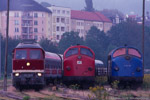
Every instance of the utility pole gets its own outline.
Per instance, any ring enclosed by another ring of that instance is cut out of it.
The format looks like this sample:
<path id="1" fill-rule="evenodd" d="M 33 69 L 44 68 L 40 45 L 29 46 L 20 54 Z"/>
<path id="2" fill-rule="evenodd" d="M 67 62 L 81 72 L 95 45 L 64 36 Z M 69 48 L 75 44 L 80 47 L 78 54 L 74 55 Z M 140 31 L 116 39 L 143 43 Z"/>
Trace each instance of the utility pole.
<path id="1" fill-rule="evenodd" d="M 4 77 L 4 91 L 7 91 L 7 64 L 8 50 L 8 40 L 9 26 L 9 5 L 10 1 L 9 3 L 10 0 L 7 0 L 7 19 L 6 32 L 6 39 L 5 52 L 5 64 Z"/>
<path id="2" fill-rule="evenodd" d="M 1 75 L 2 71 L 1 70 L 2 70 L 1 57 L 1 53 L 2 55 L 1 50 L 1 32 L 0 34 L 0 78 L 2 78 L 2 73 Z"/>
<path id="3" fill-rule="evenodd" d="M 144 38 L 145 34 L 144 36 L 145 32 L 145 0 L 143 0 L 143 14 L 142 18 L 143 16 L 142 25 L 142 47 L 143 59 L 143 70 L 144 72 Z M 143 74 L 144 74 L 145 73 L 143 73 Z"/>

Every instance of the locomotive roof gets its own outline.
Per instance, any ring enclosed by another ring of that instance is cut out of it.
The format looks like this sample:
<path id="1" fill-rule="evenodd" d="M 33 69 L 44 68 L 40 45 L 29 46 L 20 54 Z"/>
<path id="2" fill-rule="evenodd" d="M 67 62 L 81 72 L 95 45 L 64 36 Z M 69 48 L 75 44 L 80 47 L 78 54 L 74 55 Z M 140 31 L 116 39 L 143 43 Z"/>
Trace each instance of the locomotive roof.
<path id="1" fill-rule="evenodd" d="M 135 49 L 141 54 L 137 48 L 128 46 L 120 46 L 122 47 L 118 47 L 114 49 L 110 52 L 109 52 L 108 56 L 111 56 L 112 54 L 113 53 L 117 50 L 121 48 L 131 48 Z"/>
<path id="2" fill-rule="evenodd" d="M 60 59 L 60 58 L 56 53 L 46 52 L 45 53 L 45 58 L 56 59 Z"/>
<path id="3" fill-rule="evenodd" d="M 78 45 L 72 46 L 71 46 L 67 49 L 65 50 L 64 55 L 69 49 L 74 48 L 82 48 L 80 47 L 90 49 L 94 55 L 95 55 L 94 51 L 90 48 L 87 46 L 76 44 Z"/>
<path id="4" fill-rule="evenodd" d="M 44 49 L 37 43 L 30 43 L 32 44 L 28 43 L 20 43 L 15 47 L 18 48 L 37 48 Z"/>
<path id="5" fill-rule="evenodd" d="M 95 60 L 95 64 L 105 64 L 100 60 Z"/>

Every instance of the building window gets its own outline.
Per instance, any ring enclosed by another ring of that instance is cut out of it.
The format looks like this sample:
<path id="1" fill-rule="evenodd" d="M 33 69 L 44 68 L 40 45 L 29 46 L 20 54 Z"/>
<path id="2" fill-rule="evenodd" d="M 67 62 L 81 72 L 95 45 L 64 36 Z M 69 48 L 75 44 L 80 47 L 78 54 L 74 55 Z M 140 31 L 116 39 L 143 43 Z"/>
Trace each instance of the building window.
<path id="1" fill-rule="evenodd" d="M 67 24 L 69 24 L 69 18 L 67 18 L 66 21 Z"/>
<path id="2" fill-rule="evenodd" d="M 59 23 L 59 18 L 57 18 L 57 23 Z"/>
<path id="3" fill-rule="evenodd" d="M 15 28 L 15 32 L 19 32 L 19 28 Z"/>
<path id="4" fill-rule="evenodd" d="M 38 31 L 38 29 L 36 28 L 34 28 L 34 32 L 37 33 Z"/>
<path id="5" fill-rule="evenodd" d="M 63 31 L 65 31 L 65 27 L 61 27 L 61 31 L 65 32 Z"/>
<path id="6" fill-rule="evenodd" d="M 17 20 L 16 19 L 14 23 L 16 24 L 14 25 L 19 25 L 19 21 Z"/>
<path id="7" fill-rule="evenodd" d="M 42 19 L 42 24 L 44 24 L 44 21 Z"/>
<path id="8" fill-rule="evenodd" d="M 57 10 L 57 13 L 60 14 L 60 10 Z"/>
<path id="9" fill-rule="evenodd" d="M 56 13 L 56 10 L 53 10 L 53 13 Z"/>
<path id="10" fill-rule="evenodd" d="M 80 29 L 76 29 L 78 30 L 76 31 L 80 33 Z"/>
<path id="11" fill-rule="evenodd" d="M 36 40 L 38 40 L 38 36 L 36 34 L 34 38 Z"/>
<path id="12" fill-rule="evenodd" d="M 34 13 L 34 18 L 37 18 L 38 17 L 38 13 Z"/>
<path id="13" fill-rule="evenodd" d="M 77 22 L 77 25 L 80 26 L 80 22 Z"/>
<path id="14" fill-rule="evenodd" d="M 15 12 L 14 15 L 14 17 L 19 17 L 19 13 L 17 12 Z"/>
<path id="15" fill-rule="evenodd" d="M 65 10 L 64 11 L 63 9 L 62 14 L 65 14 Z"/>
<path id="16" fill-rule="evenodd" d="M 67 12 L 68 16 L 70 13 L 68 10 Z"/>
<path id="17" fill-rule="evenodd" d="M 57 35 L 57 40 L 59 40 L 59 35 Z"/>
<path id="18" fill-rule="evenodd" d="M 57 26 L 57 31 L 59 31 L 59 26 Z"/>
<path id="19" fill-rule="evenodd" d="M 44 28 L 42 28 L 42 33 L 44 30 Z"/>
<path id="20" fill-rule="evenodd" d="M 38 25 L 38 21 L 34 21 L 34 25 Z"/>
<path id="21" fill-rule="evenodd" d="M 64 23 L 65 23 L 65 18 L 61 18 L 61 22 Z"/>

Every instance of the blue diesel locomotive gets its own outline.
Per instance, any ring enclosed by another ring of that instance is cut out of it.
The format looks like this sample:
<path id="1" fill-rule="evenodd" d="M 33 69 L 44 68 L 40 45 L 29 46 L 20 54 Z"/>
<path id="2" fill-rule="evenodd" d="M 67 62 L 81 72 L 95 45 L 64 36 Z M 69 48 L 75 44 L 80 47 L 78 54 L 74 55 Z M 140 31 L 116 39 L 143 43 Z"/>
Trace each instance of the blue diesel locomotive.
<path id="1" fill-rule="evenodd" d="M 143 61 L 142 56 L 138 49 L 132 47 L 124 46 L 125 47 L 120 47 L 113 50 L 109 53 L 107 63 L 109 64 L 107 65 L 108 79 L 109 83 L 111 83 L 116 80 L 117 80 L 121 83 L 127 83 L 132 82 L 137 84 L 139 83 L 140 85 L 143 81 L 143 74 L 144 76 L 143 69 Z"/>

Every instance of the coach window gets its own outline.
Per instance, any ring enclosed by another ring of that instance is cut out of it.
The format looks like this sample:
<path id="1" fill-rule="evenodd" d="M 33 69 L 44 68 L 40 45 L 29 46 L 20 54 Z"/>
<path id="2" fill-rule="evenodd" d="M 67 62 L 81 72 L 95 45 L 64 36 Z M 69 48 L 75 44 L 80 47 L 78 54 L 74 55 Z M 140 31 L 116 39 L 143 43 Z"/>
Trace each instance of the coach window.
<path id="1" fill-rule="evenodd" d="M 131 55 L 136 56 L 140 58 L 141 58 L 141 54 L 135 49 L 129 48 L 128 50 L 128 54 Z"/>
<path id="2" fill-rule="evenodd" d="M 71 48 L 73 49 L 69 49 L 66 54 L 65 56 L 68 57 L 72 55 L 78 54 L 78 48 Z"/>
<path id="3" fill-rule="evenodd" d="M 41 51 L 39 50 L 30 50 L 30 59 L 40 59 L 41 57 Z"/>
<path id="4" fill-rule="evenodd" d="M 83 48 L 80 49 L 81 54 L 86 55 L 92 57 L 93 57 L 93 54 L 89 49 Z"/>
<path id="5" fill-rule="evenodd" d="M 18 59 L 27 59 L 27 50 L 16 50 L 16 53 L 15 58 Z"/>
<path id="6" fill-rule="evenodd" d="M 122 56 L 120 55 L 125 55 L 126 53 L 126 48 L 122 48 L 117 50 L 116 50 L 113 55 L 113 57 Z"/>

